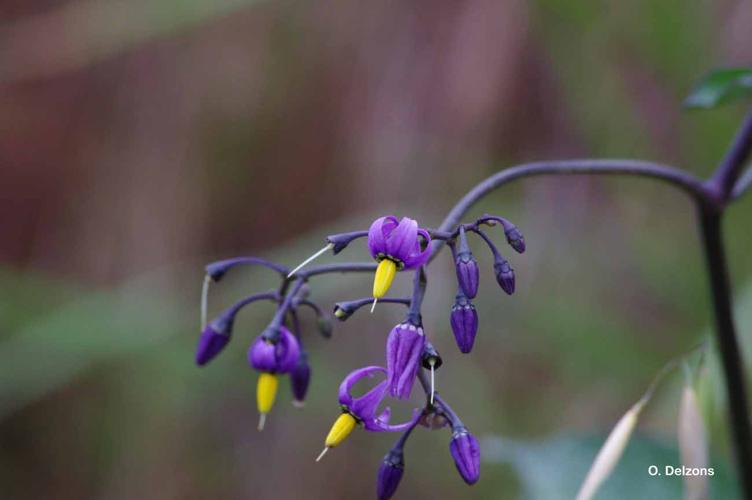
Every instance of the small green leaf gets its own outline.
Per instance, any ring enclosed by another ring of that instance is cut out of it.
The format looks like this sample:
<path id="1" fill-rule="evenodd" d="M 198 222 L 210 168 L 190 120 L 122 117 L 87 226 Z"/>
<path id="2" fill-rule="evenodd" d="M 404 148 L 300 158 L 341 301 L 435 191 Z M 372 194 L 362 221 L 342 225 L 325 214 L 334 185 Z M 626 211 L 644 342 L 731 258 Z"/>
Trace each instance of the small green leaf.
<path id="1" fill-rule="evenodd" d="M 752 95 L 752 68 L 732 68 L 718 70 L 711 72 L 698 84 L 685 101 L 684 106 L 690 108 L 712 108 L 725 103 Z"/>

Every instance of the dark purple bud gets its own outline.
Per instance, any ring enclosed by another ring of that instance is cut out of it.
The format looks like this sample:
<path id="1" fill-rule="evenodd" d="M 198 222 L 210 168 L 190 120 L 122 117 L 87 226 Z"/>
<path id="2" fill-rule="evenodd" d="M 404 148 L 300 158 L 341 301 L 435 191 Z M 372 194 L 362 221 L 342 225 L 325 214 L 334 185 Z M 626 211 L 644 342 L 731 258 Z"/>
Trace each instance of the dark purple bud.
<path id="1" fill-rule="evenodd" d="M 248 360 L 252 367 L 259 371 L 275 373 L 288 373 L 296 367 L 300 356 L 300 347 L 296 337 L 286 328 L 280 325 L 274 335 L 265 332 L 256 339 L 249 349 L 248 354 Z"/>
<path id="2" fill-rule="evenodd" d="M 393 496 L 397 489 L 404 472 L 404 455 L 401 449 L 392 449 L 384 458 L 378 472 L 377 481 L 377 496 L 378 500 L 388 500 Z"/>
<path id="3" fill-rule="evenodd" d="M 443 363 L 443 361 L 437 350 L 435 348 L 430 341 L 426 341 L 426 344 L 423 351 L 421 358 L 421 363 L 424 368 L 430 370 L 433 365 L 433 369 L 438 369 Z"/>
<path id="4" fill-rule="evenodd" d="M 402 399 L 408 399 L 419 367 L 426 340 L 422 327 L 409 323 L 401 323 L 393 328 L 388 337 L 386 349 L 387 359 L 387 382 L 389 393 L 394 397 Z"/>
<path id="5" fill-rule="evenodd" d="M 494 265 L 496 279 L 500 286 L 507 294 L 512 295 L 515 290 L 515 277 L 514 272 L 507 260 L 500 258 L 496 258 Z"/>
<path id="6" fill-rule="evenodd" d="M 525 242 L 522 233 L 518 230 L 516 226 L 509 224 L 505 229 L 505 234 L 508 243 L 513 249 L 519 253 L 523 253 L 525 250 Z"/>
<path id="7" fill-rule="evenodd" d="M 459 285 L 464 294 L 470 298 L 474 298 L 477 294 L 479 282 L 479 270 L 477 262 L 470 251 L 465 232 L 463 227 L 460 227 L 459 236 L 459 247 L 455 262 L 456 273 Z"/>
<path id="8" fill-rule="evenodd" d="M 230 340 L 232 327 L 232 321 L 222 321 L 222 319 L 218 319 L 207 324 L 202 333 L 198 342 L 195 359 L 198 366 L 203 366 L 220 353 Z"/>
<path id="9" fill-rule="evenodd" d="M 294 404 L 297 406 L 303 406 L 303 405 L 310 381 L 311 371 L 310 366 L 308 363 L 306 354 L 302 353 L 299 358 L 298 364 L 290 373 L 291 386 L 294 398 Z"/>
<path id="10" fill-rule="evenodd" d="M 451 325 L 457 345 L 462 353 L 468 353 L 472 350 L 478 329 L 478 315 L 475 307 L 463 294 L 458 294 L 455 304 L 451 307 L 450 321 Z"/>
<path id="11" fill-rule="evenodd" d="M 450 452 L 455 463 L 457 469 L 462 478 L 468 485 L 472 485 L 478 481 L 480 472 L 480 448 L 477 439 L 463 427 L 458 427 L 453 430 L 452 438 L 450 444 Z"/>

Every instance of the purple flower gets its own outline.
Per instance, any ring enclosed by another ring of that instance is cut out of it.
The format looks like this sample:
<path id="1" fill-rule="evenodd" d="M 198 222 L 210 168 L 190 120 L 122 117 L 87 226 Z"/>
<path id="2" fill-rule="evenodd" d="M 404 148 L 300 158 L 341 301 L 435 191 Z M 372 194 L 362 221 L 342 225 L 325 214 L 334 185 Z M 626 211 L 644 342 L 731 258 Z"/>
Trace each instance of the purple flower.
<path id="1" fill-rule="evenodd" d="M 359 398 L 354 398 L 350 393 L 353 386 L 363 378 L 371 378 L 377 373 L 386 373 L 387 369 L 377 366 L 369 366 L 351 372 L 342 382 L 339 389 L 339 402 L 347 412 L 363 423 L 365 429 L 373 432 L 394 431 L 403 431 L 413 426 L 420 416 L 420 410 L 415 410 L 413 419 L 403 424 L 389 425 L 391 411 L 388 406 L 377 418 L 376 414 L 378 407 L 386 395 L 387 387 L 387 380 L 382 381 Z"/>
<path id="2" fill-rule="evenodd" d="M 249 349 L 248 354 L 248 360 L 252 367 L 262 372 L 279 373 L 287 373 L 293 370 L 297 365 L 300 354 L 300 347 L 298 342 L 294 335 L 283 325 L 277 328 L 279 334 L 276 339 L 267 336 L 263 334 L 256 339 Z"/>
<path id="3" fill-rule="evenodd" d="M 408 399 L 418 370 L 426 340 L 422 327 L 407 323 L 401 323 L 394 327 L 389 335 L 386 348 L 387 366 L 387 383 L 390 395 L 402 399 Z"/>
<path id="4" fill-rule="evenodd" d="M 479 270 L 477 262 L 473 256 L 468 245 L 466 235 L 463 227 L 460 227 L 459 235 L 460 239 L 459 249 L 456 255 L 455 266 L 458 282 L 463 293 L 469 298 L 474 298 L 477 294 L 479 282 Z"/>
<path id="5" fill-rule="evenodd" d="M 507 260 L 500 257 L 494 261 L 494 268 L 497 281 L 501 287 L 508 295 L 512 295 L 515 290 L 515 277 L 514 272 Z"/>
<path id="6" fill-rule="evenodd" d="M 471 485 L 478 481 L 480 472 L 480 448 L 477 439 L 463 427 L 459 427 L 453 430 L 452 438 L 450 444 L 450 452 L 460 475 L 467 484 Z"/>
<path id="7" fill-rule="evenodd" d="M 377 477 L 377 496 L 378 500 L 388 500 L 393 496 L 397 489 L 404 472 L 404 455 L 402 449 L 396 448 L 391 450 L 384 458 L 379 469 Z"/>
<path id="8" fill-rule="evenodd" d="M 425 263 L 429 257 L 431 237 L 427 231 L 418 227 L 417 221 L 406 217 L 399 221 L 395 216 L 386 216 L 373 221 L 368 233 L 368 245 L 371 254 L 376 260 L 380 261 L 386 258 L 396 262 L 398 270 L 415 268 Z"/>
<path id="9" fill-rule="evenodd" d="M 457 295 L 455 303 L 451 309 L 450 321 L 453 333 L 458 347 L 462 353 L 468 353 L 472 350 L 478 329 L 478 314 L 473 304 L 463 294 Z"/>
<path id="10" fill-rule="evenodd" d="M 231 336 L 231 322 L 225 322 L 211 321 L 204 329 L 199 339 L 196 351 L 195 362 L 202 367 L 222 351 L 229 341 Z"/>
<path id="11" fill-rule="evenodd" d="M 290 373 L 291 386 L 294 398 L 294 404 L 297 406 L 303 406 L 303 405 L 310 381 L 311 371 L 310 366 L 307 361 L 307 357 L 305 354 L 301 354 L 297 365 Z"/>

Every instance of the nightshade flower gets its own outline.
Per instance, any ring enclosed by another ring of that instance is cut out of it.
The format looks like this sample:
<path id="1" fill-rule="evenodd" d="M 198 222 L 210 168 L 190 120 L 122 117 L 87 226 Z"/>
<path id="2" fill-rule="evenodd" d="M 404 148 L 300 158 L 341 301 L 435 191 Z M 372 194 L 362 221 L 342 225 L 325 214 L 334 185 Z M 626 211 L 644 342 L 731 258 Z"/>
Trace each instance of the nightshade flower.
<path id="1" fill-rule="evenodd" d="M 515 290 L 515 277 L 514 272 L 507 260 L 499 256 L 495 260 L 494 267 L 496 279 L 501 288 L 509 295 L 513 294 Z"/>
<path id="2" fill-rule="evenodd" d="M 264 333 L 256 339 L 249 349 L 248 354 L 248 360 L 252 367 L 261 372 L 257 384 L 257 405 L 260 416 L 259 423 L 259 430 L 263 429 L 266 415 L 271 409 L 275 399 L 278 386 L 278 373 L 288 373 L 295 369 L 298 363 L 300 355 L 300 346 L 294 335 L 285 326 L 278 326 L 276 335 Z"/>
<path id="3" fill-rule="evenodd" d="M 477 439 L 464 427 L 458 427 L 453 430 L 452 438 L 450 442 L 450 452 L 455 463 L 457 469 L 463 480 L 469 485 L 471 485 L 478 481 L 480 472 L 480 448 Z"/>
<path id="4" fill-rule="evenodd" d="M 325 448 L 315 461 L 319 461 L 329 449 L 337 446 L 350 434 L 356 424 L 360 424 L 367 430 L 373 432 L 396 432 L 406 430 L 415 424 L 420 415 L 420 410 L 416 410 L 411 421 L 395 425 L 389 425 L 391 413 L 390 407 L 386 407 L 380 415 L 376 416 L 378 407 L 387 394 L 387 380 L 381 382 L 357 399 L 350 394 L 352 388 L 357 382 L 366 377 L 371 378 L 378 373 L 388 373 L 385 368 L 378 366 L 370 366 L 353 371 L 344 379 L 339 388 L 339 402 L 342 408 L 342 413 L 337 419 L 331 428 L 325 440 Z"/>
<path id="5" fill-rule="evenodd" d="M 378 299 L 384 297 L 391 285 L 397 271 L 416 268 L 424 264 L 430 255 L 430 247 L 431 237 L 427 231 L 418 227 L 417 221 L 406 217 L 399 221 L 395 216 L 386 216 L 378 219 L 373 222 L 368 232 L 368 244 L 371 256 L 379 262 L 374 279 L 373 289 L 374 305 Z"/>
<path id="6" fill-rule="evenodd" d="M 461 293 L 456 296 L 455 304 L 451 307 L 450 323 L 458 347 L 462 353 L 468 353 L 472 350 L 478 329 L 478 315 L 476 309 L 466 296 Z"/>
<path id="7" fill-rule="evenodd" d="M 421 357 L 426 343 L 426 338 L 422 327 L 407 322 L 396 325 L 391 331 L 388 338 L 386 347 L 387 369 L 387 384 L 390 395 L 402 399 L 408 399 L 421 361 Z"/>

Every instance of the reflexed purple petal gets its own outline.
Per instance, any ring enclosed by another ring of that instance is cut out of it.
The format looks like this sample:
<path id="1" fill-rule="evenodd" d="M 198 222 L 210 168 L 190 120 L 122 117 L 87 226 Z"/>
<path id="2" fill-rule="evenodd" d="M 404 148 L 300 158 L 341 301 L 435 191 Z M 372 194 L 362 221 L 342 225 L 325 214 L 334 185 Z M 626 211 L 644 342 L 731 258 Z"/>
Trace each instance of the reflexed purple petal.
<path id="1" fill-rule="evenodd" d="M 454 432 L 450 444 L 450 452 L 453 458 L 458 471 L 463 479 L 467 484 L 471 485 L 478 481 L 480 472 L 480 448 L 477 439 L 465 429 L 463 428 Z"/>
<path id="2" fill-rule="evenodd" d="M 339 387 L 339 392 L 338 397 L 340 404 L 350 407 L 353 402 L 353 398 L 350 394 L 352 387 L 362 379 L 367 377 L 372 378 L 377 373 L 385 373 L 388 371 L 384 368 L 379 366 L 368 366 L 354 371 L 347 375 Z"/>
<path id="3" fill-rule="evenodd" d="M 399 432 L 404 431 L 415 425 L 415 424 L 420 418 L 422 414 L 422 410 L 418 409 L 414 409 L 412 418 L 405 423 L 393 425 L 388 425 L 375 418 L 363 421 L 364 427 L 366 430 L 374 432 Z"/>
<path id="4" fill-rule="evenodd" d="M 388 424 L 390 420 L 391 416 L 391 408 L 387 406 L 378 417 L 378 420 L 386 424 Z"/>
<path id="5" fill-rule="evenodd" d="M 198 365 L 204 365 L 216 356 L 226 346 L 230 339 L 230 335 L 221 333 L 215 330 L 210 322 L 204 329 L 199 339 L 197 347 L 195 360 Z"/>
<path id="6" fill-rule="evenodd" d="M 388 500 L 393 496 L 397 489 L 404 472 L 404 463 L 403 456 L 401 452 L 390 451 L 384 458 L 379 469 L 377 477 L 377 500 Z"/>
<path id="7" fill-rule="evenodd" d="M 369 228 L 368 237 L 368 245 L 372 257 L 377 258 L 379 253 L 386 254 L 387 247 L 386 238 L 391 231 L 398 226 L 398 221 L 396 217 L 392 216 L 387 216 L 376 219 Z"/>
<path id="8" fill-rule="evenodd" d="M 402 399 L 408 399 L 420 362 L 426 340 L 422 328 L 407 323 L 403 323 L 394 327 L 390 333 L 387 342 L 387 381 L 389 385 L 389 391 L 392 396 Z"/>
<path id="9" fill-rule="evenodd" d="M 375 414 L 378 406 L 380 405 L 386 394 L 387 389 L 387 385 L 386 381 L 383 381 L 367 392 L 362 396 L 357 398 L 353 398 L 351 403 L 348 407 L 353 415 L 364 421 L 376 420 Z"/>
<path id="10" fill-rule="evenodd" d="M 470 353 L 473 347 L 478 328 L 478 315 L 474 306 L 466 300 L 459 300 L 452 308 L 450 319 L 451 325 L 457 345 L 462 353 Z"/>
<path id="11" fill-rule="evenodd" d="M 424 242 L 425 243 L 421 244 L 421 238 L 417 238 L 413 250 L 410 255 L 403 259 L 405 265 L 404 269 L 412 269 L 420 266 L 426 263 L 430 255 L 431 249 L 430 242 L 431 244 L 431 238 L 429 233 L 423 229 L 418 229 L 418 234 L 423 236 Z"/>
<path id="12" fill-rule="evenodd" d="M 387 254 L 404 262 L 413 252 L 418 236 L 418 225 L 416 220 L 405 217 L 399 223 L 399 224 L 386 238 Z"/>

